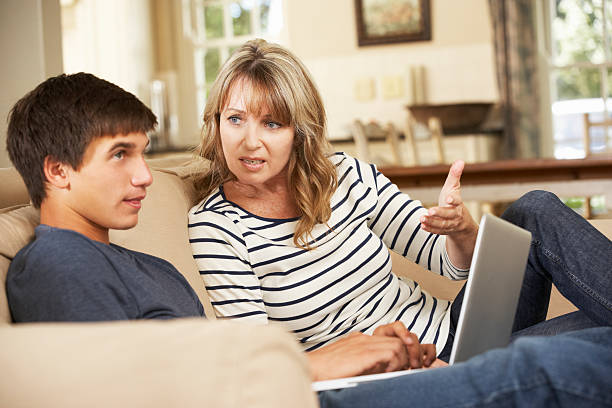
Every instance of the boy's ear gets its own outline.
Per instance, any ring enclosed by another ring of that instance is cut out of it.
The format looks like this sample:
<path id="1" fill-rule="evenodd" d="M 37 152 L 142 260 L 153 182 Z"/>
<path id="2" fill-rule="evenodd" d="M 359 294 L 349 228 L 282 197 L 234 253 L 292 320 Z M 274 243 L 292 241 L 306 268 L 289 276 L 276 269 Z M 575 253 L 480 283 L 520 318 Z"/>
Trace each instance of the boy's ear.
<path id="1" fill-rule="evenodd" d="M 70 172 L 68 170 L 69 165 L 58 161 L 50 156 L 46 156 L 44 162 L 43 169 L 45 176 L 47 182 L 53 186 L 61 189 L 69 187 L 69 176 Z"/>

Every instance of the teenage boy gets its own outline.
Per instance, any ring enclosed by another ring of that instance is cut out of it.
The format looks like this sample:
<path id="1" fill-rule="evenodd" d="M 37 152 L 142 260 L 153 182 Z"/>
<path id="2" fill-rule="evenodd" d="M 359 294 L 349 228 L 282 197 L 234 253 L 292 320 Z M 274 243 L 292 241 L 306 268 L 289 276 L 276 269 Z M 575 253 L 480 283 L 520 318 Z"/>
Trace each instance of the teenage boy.
<path id="1" fill-rule="evenodd" d="M 16 322 L 43 321 L 91 321 L 204 316 L 204 310 L 195 293 L 183 276 L 169 263 L 159 258 L 126 249 L 109 243 L 109 229 L 128 229 L 137 225 L 139 209 L 153 178 L 144 160 L 144 151 L 149 142 L 146 133 L 154 128 L 157 122 L 154 114 L 132 94 L 111 83 L 86 73 L 62 75 L 47 80 L 17 102 L 10 114 L 7 138 L 7 148 L 11 160 L 25 181 L 33 206 L 39 208 L 41 224 L 35 230 L 36 238 L 16 255 L 9 268 L 6 287 L 11 313 Z"/>

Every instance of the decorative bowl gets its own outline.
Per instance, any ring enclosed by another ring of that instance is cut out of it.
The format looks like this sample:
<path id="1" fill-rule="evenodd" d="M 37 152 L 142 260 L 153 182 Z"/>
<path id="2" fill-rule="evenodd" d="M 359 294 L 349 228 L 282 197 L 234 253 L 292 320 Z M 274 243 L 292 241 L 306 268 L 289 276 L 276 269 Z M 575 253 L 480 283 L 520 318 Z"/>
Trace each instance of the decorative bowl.
<path id="1" fill-rule="evenodd" d="M 433 105 L 417 105 L 407 106 L 414 117 L 419 123 L 427 124 L 430 117 L 436 117 L 440 119 L 443 130 L 447 131 L 468 130 L 478 129 L 488 117 L 494 103 L 490 102 L 482 103 L 464 103 Z"/>

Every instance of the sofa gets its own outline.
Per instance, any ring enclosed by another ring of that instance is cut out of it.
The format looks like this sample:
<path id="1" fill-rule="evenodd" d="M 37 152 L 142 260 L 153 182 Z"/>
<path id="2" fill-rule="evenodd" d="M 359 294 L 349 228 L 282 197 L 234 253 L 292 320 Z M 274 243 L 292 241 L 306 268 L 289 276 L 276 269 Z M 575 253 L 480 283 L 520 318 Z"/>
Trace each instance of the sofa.
<path id="1" fill-rule="evenodd" d="M 313 407 L 318 405 L 311 389 L 307 361 L 291 335 L 275 325 L 256 327 L 216 319 L 190 250 L 187 227 L 187 211 L 197 199 L 190 174 L 201 164 L 193 161 L 181 164 L 163 159 L 150 161 L 154 182 L 148 190 L 136 228 L 123 231 L 111 231 L 111 242 L 166 259 L 182 272 L 201 300 L 209 319 L 180 319 L 162 322 L 144 321 L 89 323 L 56 323 L 12 324 L 4 287 L 8 267 L 16 252 L 31 240 L 38 221 L 38 212 L 30 206 L 26 188 L 14 168 L 0 169 L 0 334 L 0 365 L 4 373 L 0 386 L 0 406 L 20 407 L 41 406 L 55 407 L 98 406 L 166 407 L 170 406 L 259 407 Z M 428 291 L 440 297 L 452 299 L 462 283 L 452 282 L 423 270 L 414 264 L 394 254 L 394 272 L 415 279 Z M 556 292 L 551 301 L 549 316 L 556 316 L 574 308 Z M 612 237 L 612 220 L 600 220 L 595 226 Z"/>

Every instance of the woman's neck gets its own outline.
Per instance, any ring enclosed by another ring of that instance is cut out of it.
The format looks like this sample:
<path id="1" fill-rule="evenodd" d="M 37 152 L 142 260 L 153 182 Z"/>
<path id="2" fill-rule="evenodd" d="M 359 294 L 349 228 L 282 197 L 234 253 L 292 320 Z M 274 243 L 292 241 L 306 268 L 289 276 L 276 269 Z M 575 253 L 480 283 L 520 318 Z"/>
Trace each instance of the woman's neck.
<path id="1" fill-rule="evenodd" d="M 224 184 L 223 188 L 226 198 L 248 211 L 258 216 L 269 218 L 293 218 L 299 216 L 297 206 L 286 182 L 269 185 L 256 186 L 242 183 L 238 181 L 231 181 Z"/>

